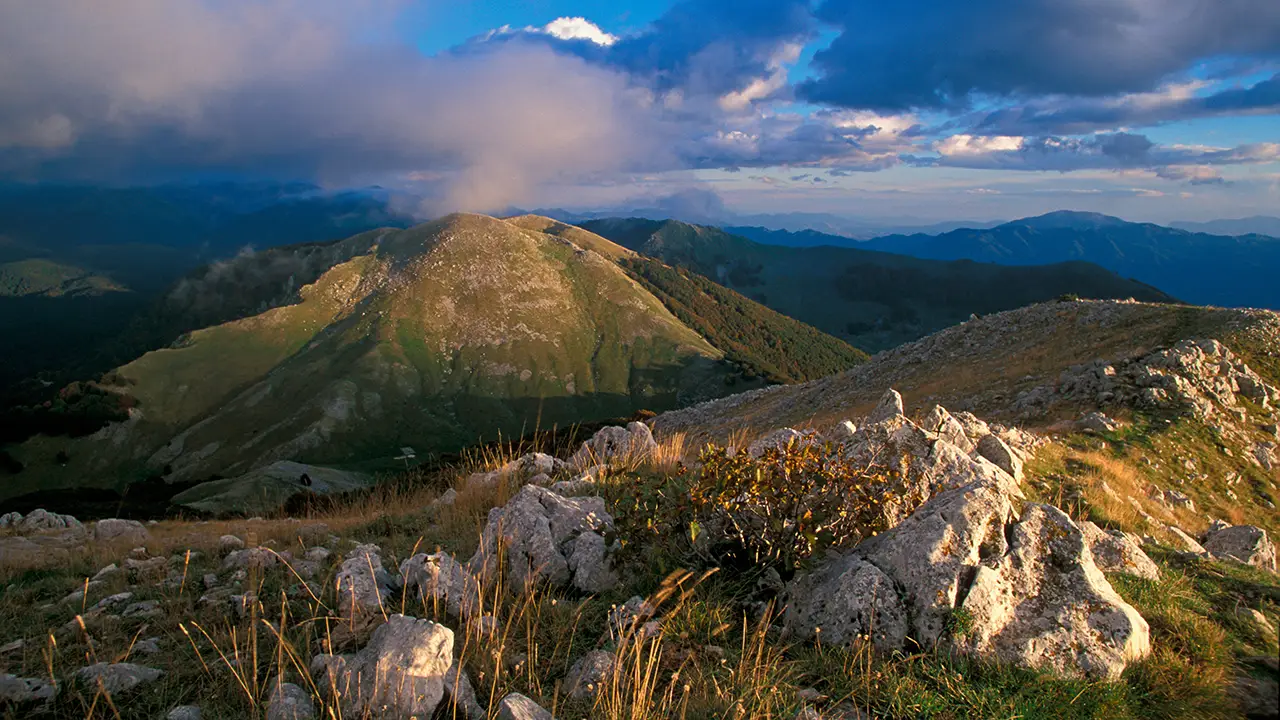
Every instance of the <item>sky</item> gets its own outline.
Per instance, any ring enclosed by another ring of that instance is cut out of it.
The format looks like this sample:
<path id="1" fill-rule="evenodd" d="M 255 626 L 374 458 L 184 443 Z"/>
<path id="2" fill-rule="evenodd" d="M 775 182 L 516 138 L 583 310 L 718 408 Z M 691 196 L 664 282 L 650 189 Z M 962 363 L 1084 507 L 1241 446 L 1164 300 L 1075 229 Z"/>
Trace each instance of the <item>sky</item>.
<path id="1" fill-rule="evenodd" d="M 140 184 L 208 179 L 309 180 L 334 189 L 380 185 L 410 199 L 420 215 L 542 206 L 576 210 L 680 204 L 714 214 L 823 213 L 899 222 L 1006 219 L 1062 209 L 1098 211 L 1142 221 L 1200 220 L 1280 213 L 1280 2 L 1269 0 L 508 0 L 0 0 L 0 181 Z"/>

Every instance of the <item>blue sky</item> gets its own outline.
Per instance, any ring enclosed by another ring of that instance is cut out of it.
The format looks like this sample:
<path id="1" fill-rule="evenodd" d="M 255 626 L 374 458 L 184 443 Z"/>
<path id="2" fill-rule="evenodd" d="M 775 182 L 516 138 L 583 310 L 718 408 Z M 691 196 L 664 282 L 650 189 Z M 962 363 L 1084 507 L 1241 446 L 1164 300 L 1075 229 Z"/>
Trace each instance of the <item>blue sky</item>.
<path id="1" fill-rule="evenodd" d="M 829 213 L 899 222 L 1009 218 L 1060 209 L 1096 210 L 1138 220 L 1167 221 L 1280 213 L 1280 3 L 1270 0 L 763 0 L 446 2 L 434 0 L 117 0 L 108 15 L 90 0 L 0 0 L 0 180 L 154 183 L 211 176 L 311 180 L 333 188 L 377 184 L 400 191 L 421 214 L 520 207 L 617 208 L 688 202 L 710 214 Z"/>

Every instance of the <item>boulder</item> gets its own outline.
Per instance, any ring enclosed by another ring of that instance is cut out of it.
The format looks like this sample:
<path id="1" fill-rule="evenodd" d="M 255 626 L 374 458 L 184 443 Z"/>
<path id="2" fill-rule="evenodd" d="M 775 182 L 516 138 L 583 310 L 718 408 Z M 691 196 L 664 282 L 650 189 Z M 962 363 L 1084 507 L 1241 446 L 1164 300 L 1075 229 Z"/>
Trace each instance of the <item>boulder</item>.
<path id="1" fill-rule="evenodd" d="M 783 627 L 789 636 L 817 640 L 826 645 L 852 645 L 868 637 L 878 651 L 888 653 L 902 648 L 909 629 L 907 609 L 890 580 L 881 570 L 854 553 L 831 558 L 811 572 L 797 577 L 786 589 Z"/>
<path id="2" fill-rule="evenodd" d="M 1125 573 L 1150 580 L 1159 580 L 1159 568 L 1141 548 L 1141 543 L 1129 535 L 1117 530 L 1105 531 L 1092 522 L 1086 521 L 1079 525 L 1096 565 L 1105 573 Z"/>
<path id="3" fill-rule="evenodd" d="M 570 698 L 588 698 L 596 696 L 601 689 L 602 685 L 612 673 L 616 659 L 614 653 L 602 650 L 597 650 L 588 653 L 576 661 L 567 674 L 563 683 L 563 690 Z"/>
<path id="4" fill-rule="evenodd" d="M 401 563 L 399 570 L 405 590 L 416 595 L 421 602 L 431 601 L 442 605 L 451 614 L 458 617 L 470 617 L 481 609 L 481 589 L 478 580 L 465 565 L 456 561 L 453 556 L 443 552 L 433 554 L 419 553 Z"/>
<path id="5" fill-rule="evenodd" d="M 583 467 L 594 465 L 607 465 L 617 460 L 630 461 L 638 461 L 648 457 L 657 447 L 650 428 L 642 422 L 630 422 L 625 427 L 613 426 L 603 428 L 595 433 L 592 438 L 584 443 L 571 459 L 569 463 Z"/>
<path id="6" fill-rule="evenodd" d="M 1217 557 L 1226 558 L 1274 572 L 1277 570 L 1277 558 L 1275 546 L 1264 529 L 1254 526 L 1231 526 L 1214 530 L 1207 534 L 1203 548 Z"/>
<path id="7" fill-rule="evenodd" d="M 312 697 L 306 690 L 292 683 L 276 683 L 268 698 L 266 706 L 266 720 L 314 720 L 316 716 Z"/>
<path id="8" fill-rule="evenodd" d="M 983 437 L 977 443 L 976 452 L 1003 470 L 1019 482 L 1023 479 L 1023 461 L 1012 447 L 994 433 Z"/>
<path id="9" fill-rule="evenodd" d="M 449 628 L 428 620 L 399 615 L 394 615 L 373 633 L 367 646 L 354 655 L 320 655 L 313 659 L 311 671 L 320 675 L 316 684 L 341 703 L 344 716 L 359 717 L 371 714 L 381 717 L 404 718 L 414 717 L 429 718 L 444 699 L 446 674 L 454 664 L 453 652 L 454 634 Z"/>
<path id="10" fill-rule="evenodd" d="M 963 425 L 943 407 L 936 404 L 929 414 L 924 419 L 922 426 L 926 431 L 937 434 L 941 438 L 961 449 L 964 453 L 972 453 L 976 448 L 976 444 L 967 434 Z"/>
<path id="11" fill-rule="evenodd" d="M 979 656 L 1026 667 L 1047 669 L 1064 675 L 1117 680 L 1127 663 L 1145 657 L 1150 651 L 1149 627 L 1145 620 L 1115 592 L 1094 563 L 1083 533 L 1065 513 L 1049 505 L 1031 504 L 1025 509 L 1022 520 L 1013 526 L 1009 552 L 980 567 L 960 607 L 967 613 L 970 625 L 956 641 L 959 648 Z"/>
<path id="12" fill-rule="evenodd" d="M 616 585 L 617 579 L 609 561 L 610 550 L 603 535 L 612 533 L 613 519 L 605 510 L 604 499 L 597 497 L 566 498 L 540 486 L 526 485 L 504 507 L 491 509 L 477 552 L 468 563 L 472 571 L 481 574 L 495 572 L 500 558 L 505 552 L 510 579 L 518 586 L 531 582 L 547 582 L 554 585 L 570 585 L 584 592 L 595 593 L 607 591 Z"/>
<path id="13" fill-rule="evenodd" d="M 942 639 L 952 613 L 981 561 L 1002 556 L 1008 550 L 1003 526 L 1013 517 L 1011 478 L 1006 475 L 1002 480 L 980 480 L 968 485 L 943 492 L 932 498 L 896 527 L 863 542 L 855 550 L 895 581 L 901 589 L 911 622 L 909 637 L 924 645 L 932 645 Z"/>
<path id="14" fill-rule="evenodd" d="M 867 417 L 866 424 L 873 424 L 881 423 L 892 419 L 905 417 L 904 400 L 897 390 L 891 388 L 882 396 L 877 405 Z"/>
<path id="15" fill-rule="evenodd" d="M 362 544 L 353 549 L 342 563 L 335 579 L 338 595 L 339 611 L 348 616 L 359 614 L 363 612 L 382 612 L 390 592 L 391 578 L 383 567 L 378 546 L 371 544 Z"/>
<path id="16" fill-rule="evenodd" d="M 43 509 L 36 509 L 24 517 L 19 515 L 17 519 L 12 518 L 16 513 L 9 515 L 12 528 L 23 534 L 46 532 L 63 531 L 83 532 L 83 525 L 73 516 L 54 513 L 49 512 Z"/>
<path id="17" fill-rule="evenodd" d="M 94 525 L 93 534 L 94 540 L 101 543 L 128 543 L 133 546 L 144 544 L 150 537 L 146 528 L 139 521 L 111 518 L 97 521 Z"/>
<path id="18" fill-rule="evenodd" d="M 109 663 L 101 662 L 78 670 L 75 674 L 77 680 L 90 687 L 101 689 L 109 695 L 116 695 L 128 692 L 140 685 L 158 680 L 164 673 L 160 670 L 129 663 Z"/>
<path id="19" fill-rule="evenodd" d="M 497 720 L 554 720 L 552 714 L 526 696 L 519 693 L 511 693 L 502 699 L 497 709 Z"/>

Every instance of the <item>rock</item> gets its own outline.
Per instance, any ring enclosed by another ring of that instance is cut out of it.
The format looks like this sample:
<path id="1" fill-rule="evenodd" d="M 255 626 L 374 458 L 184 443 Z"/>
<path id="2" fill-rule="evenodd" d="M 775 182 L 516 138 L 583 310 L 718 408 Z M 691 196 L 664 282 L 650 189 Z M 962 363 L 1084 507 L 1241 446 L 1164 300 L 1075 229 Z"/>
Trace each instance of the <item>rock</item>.
<path id="1" fill-rule="evenodd" d="M 327 561 L 332 553 L 326 548 L 317 546 L 307 550 L 304 556 L 305 560 L 318 564 Z"/>
<path id="2" fill-rule="evenodd" d="M 200 706 L 190 705 L 174 707 L 166 716 L 166 720 L 201 720 L 202 716 L 202 712 Z"/>
<path id="3" fill-rule="evenodd" d="M 57 686 L 43 680 L 34 678 L 22 678 L 7 674 L 0 674 L 0 707 L 9 704 L 20 706 L 49 703 L 57 696 L 58 692 Z"/>
<path id="4" fill-rule="evenodd" d="M 1092 522 L 1084 521 L 1079 527 L 1088 545 L 1095 563 L 1104 573 L 1125 573 L 1150 580 L 1159 580 L 1159 568 L 1146 554 L 1141 548 L 1140 542 L 1118 530 L 1104 531 Z"/>
<path id="5" fill-rule="evenodd" d="M 454 505 L 457 499 L 458 495 L 457 491 L 452 488 L 448 488 L 439 497 L 432 501 L 432 505 L 437 506 L 449 507 Z"/>
<path id="6" fill-rule="evenodd" d="M 511 693 L 502 699 L 497 710 L 497 720 L 554 720 L 552 714 L 526 696 L 519 693 Z"/>
<path id="7" fill-rule="evenodd" d="M 1274 572 L 1277 570 L 1277 556 L 1275 546 L 1263 528 L 1245 525 L 1227 527 L 1214 530 L 1207 534 L 1203 549 L 1217 557 L 1228 558 L 1244 564 L 1250 565 Z"/>
<path id="8" fill-rule="evenodd" d="M 0 656 L 11 654 L 20 651 L 24 648 L 26 643 L 25 640 L 20 638 L 0 646 Z"/>
<path id="9" fill-rule="evenodd" d="M 856 425 L 852 422 L 848 420 L 843 420 L 835 425 L 825 433 L 822 436 L 823 441 L 837 445 L 841 445 L 851 439 L 856 435 L 857 429 Z"/>
<path id="10" fill-rule="evenodd" d="M 352 550 L 342 564 L 335 578 L 340 612 L 348 616 L 366 612 L 376 611 L 381 612 L 390 593 L 390 577 L 383 567 L 378 546 L 371 544 L 362 544 Z"/>
<path id="11" fill-rule="evenodd" d="M 316 683 L 342 704 L 344 716 L 361 717 L 368 713 L 383 717 L 410 717 L 429 718 L 442 701 L 445 691 L 445 675 L 453 665 L 454 634 L 449 628 L 428 620 L 393 614 L 389 620 L 375 631 L 367 646 L 354 655 L 321 655 L 312 660 L 312 673 L 323 673 Z"/>
<path id="12" fill-rule="evenodd" d="M 1017 489 L 1005 474 L 1003 480 L 980 480 L 968 485 L 943 492 L 932 498 L 896 527 L 863 542 L 856 549 L 858 554 L 879 568 L 901 588 L 912 626 L 908 635 L 923 645 L 935 645 L 943 636 L 952 612 L 974 572 L 982 561 L 1003 556 L 1007 549 L 1004 526 L 1014 515 L 1010 497 Z"/>
<path id="13" fill-rule="evenodd" d="M 1075 425 L 1078 430 L 1087 431 L 1098 433 L 1105 433 L 1114 432 L 1122 426 L 1119 423 L 1101 412 L 1091 412 L 1086 415 L 1076 422 Z"/>
<path id="14" fill-rule="evenodd" d="M 245 541 L 234 535 L 227 534 L 221 536 L 218 541 L 219 554 L 224 556 L 230 553 L 245 549 Z"/>
<path id="15" fill-rule="evenodd" d="M 976 443 L 968 436 L 963 425 L 943 407 L 936 404 L 921 424 L 926 431 L 937 434 L 943 439 L 959 448 L 966 453 L 972 453 L 976 448 Z"/>
<path id="16" fill-rule="evenodd" d="M 902 648 L 909 629 L 906 607 L 893 586 L 893 582 L 878 568 L 854 553 L 829 559 L 811 573 L 797 577 L 787 588 L 785 609 L 782 620 L 787 635 L 808 639 L 816 639 L 825 645 L 852 645 L 864 639 L 870 639 L 878 651 L 886 653 Z"/>
<path id="17" fill-rule="evenodd" d="M 976 451 L 979 455 L 987 459 L 1010 475 L 1019 483 L 1023 478 L 1023 462 L 1016 452 L 1003 440 L 994 434 L 983 437 L 977 444 Z"/>
<path id="18" fill-rule="evenodd" d="M 472 474 L 466 481 L 467 490 L 490 489 L 497 488 L 500 482 L 504 481 L 509 485 L 544 484 L 540 482 L 533 482 L 534 477 L 543 476 L 549 477 L 566 469 L 566 463 L 550 455 L 542 453 L 529 453 L 506 464 L 494 471 Z"/>
<path id="19" fill-rule="evenodd" d="M 114 576 L 120 572 L 120 568 L 115 563 L 111 563 L 97 571 L 90 581 L 104 581 Z"/>
<path id="20" fill-rule="evenodd" d="M 7 529 L 16 528 L 18 524 L 23 518 L 23 514 L 16 512 L 11 512 L 0 515 L 0 529 Z"/>
<path id="21" fill-rule="evenodd" d="M 813 433 L 807 433 L 788 428 L 783 428 L 774 431 L 760 438 L 748 445 L 746 449 L 747 454 L 754 458 L 760 458 L 767 450 L 783 450 L 794 443 L 798 447 L 809 441 Z"/>
<path id="22" fill-rule="evenodd" d="M 277 683 L 268 698 L 266 706 L 266 720 L 315 720 L 316 714 L 312 698 L 304 689 L 292 683 Z"/>
<path id="23" fill-rule="evenodd" d="M 1195 512 L 1195 505 L 1193 500 L 1185 494 L 1179 491 L 1170 489 L 1163 492 L 1163 498 L 1166 503 L 1171 506 L 1183 508 L 1191 512 Z"/>
<path id="24" fill-rule="evenodd" d="M 133 646 L 132 651 L 135 654 L 152 655 L 160 654 L 161 650 L 159 643 L 160 639 L 158 636 L 137 641 Z"/>
<path id="25" fill-rule="evenodd" d="M 882 396 L 877 405 L 867 417 L 866 424 L 878 424 L 896 418 L 905 417 L 904 400 L 897 390 L 891 388 Z"/>
<path id="26" fill-rule="evenodd" d="M 36 509 L 24 517 L 15 513 L 5 516 L 10 518 L 11 527 L 23 534 L 68 530 L 79 533 L 83 533 L 83 525 L 73 516 L 54 513 L 49 512 L 43 509 Z"/>
<path id="27" fill-rule="evenodd" d="M 488 716 L 483 707 L 479 704 L 473 687 L 466 672 L 456 664 L 445 673 L 443 704 L 448 708 L 446 717 L 451 718 L 460 717 L 466 720 L 487 720 Z"/>
<path id="28" fill-rule="evenodd" d="M 145 526 L 138 521 L 112 518 L 97 521 L 94 525 L 93 536 L 95 541 L 101 543 L 128 543 L 132 545 L 140 545 L 146 542 L 150 536 Z"/>
<path id="29" fill-rule="evenodd" d="M 440 603 L 453 615 L 459 617 L 469 617 L 482 607 L 481 587 L 478 580 L 466 566 L 456 561 L 453 556 L 442 551 L 431 555 L 420 553 L 404 561 L 399 568 L 405 590 L 416 594 L 420 602 L 429 600 Z"/>
<path id="30" fill-rule="evenodd" d="M 154 600 L 133 603 L 125 607 L 121 614 L 123 618 L 145 619 L 149 619 L 161 616 L 160 603 Z"/>
<path id="31" fill-rule="evenodd" d="M 1249 718 L 1272 719 L 1280 716 L 1280 684 L 1277 680 L 1277 671 L 1275 658 L 1266 658 L 1263 662 L 1251 663 L 1263 666 L 1257 674 L 1250 672 L 1246 668 L 1237 669 L 1232 685 L 1228 690 L 1228 694 L 1235 700 L 1242 716 Z"/>
<path id="32" fill-rule="evenodd" d="M 597 650 L 588 653 L 576 661 L 564 679 L 563 690 L 570 698 L 592 698 L 600 691 L 602 684 L 611 674 L 616 660 L 614 653 L 602 650 Z"/>
<path id="33" fill-rule="evenodd" d="M 610 637 L 616 641 L 620 639 L 630 632 L 642 626 L 657 614 L 657 609 L 641 596 L 636 595 L 628 599 L 623 605 L 612 607 L 608 615 L 608 626 Z"/>
<path id="34" fill-rule="evenodd" d="M 1169 525 L 1168 530 L 1180 547 L 1182 551 L 1202 556 L 1207 556 L 1209 552 L 1193 538 L 1179 528 Z"/>
<path id="35" fill-rule="evenodd" d="M 658 447 L 649 427 L 642 422 L 630 422 L 625 428 L 616 426 L 605 427 L 595 433 L 591 439 L 585 442 L 571 458 L 569 463 L 582 467 L 593 465 L 608 465 L 620 460 L 627 462 L 638 462 L 644 460 Z"/>
<path id="36" fill-rule="evenodd" d="M 99 688 L 112 696 L 128 692 L 140 685 L 158 680 L 164 673 L 160 670 L 129 663 L 118 663 L 112 664 L 102 662 L 77 670 L 75 676 L 80 682 L 94 688 Z"/>
<path id="37" fill-rule="evenodd" d="M 967 612 L 971 625 L 957 641 L 958 647 L 979 656 L 1026 667 L 1048 669 L 1064 675 L 1117 680 L 1126 664 L 1150 653 L 1149 627 L 1145 620 L 1115 592 L 1094 563 L 1082 531 L 1061 511 L 1049 505 L 1031 504 L 1025 510 L 1022 520 L 1013 526 L 1008 553 L 980 567 L 961 606 Z"/>
<path id="38" fill-rule="evenodd" d="M 476 573 L 491 573 L 496 571 L 501 552 L 505 552 L 510 579 L 517 587 L 529 582 L 545 581 L 555 585 L 570 585 L 584 592 L 597 593 L 610 590 L 618 581 L 609 561 L 610 551 L 602 534 L 612 533 L 613 518 L 605 511 L 604 499 L 597 497 L 566 498 L 539 486 L 527 485 L 503 507 L 491 509 L 477 552 L 468 563 Z"/>
<path id="39" fill-rule="evenodd" d="M 162 557 L 158 557 L 146 559 L 137 559 L 133 557 L 128 557 L 123 562 L 124 570 L 128 571 L 133 577 L 162 576 L 168 568 L 168 560 Z"/>
<path id="40" fill-rule="evenodd" d="M 280 562 L 280 556 L 270 548 L 259 546 L 259 547 L 234 550 L 225 556 L 222 565 L 223 570 L 229 569 L 263 571 L 274 567 Z"/>

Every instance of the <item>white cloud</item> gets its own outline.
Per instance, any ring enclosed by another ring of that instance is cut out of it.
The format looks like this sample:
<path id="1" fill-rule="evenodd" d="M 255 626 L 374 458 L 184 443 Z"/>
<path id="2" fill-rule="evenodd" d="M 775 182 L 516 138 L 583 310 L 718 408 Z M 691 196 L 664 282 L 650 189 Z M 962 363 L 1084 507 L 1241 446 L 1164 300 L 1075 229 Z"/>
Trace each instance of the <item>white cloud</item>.
<path id="1" fill-rule="evenodd" d="M 583 17 L 560 17 L 541 28 L 542 32 L 563 40 L 586 40 L 605 47 L 610 46 L 617 42 L 618 37 L 604 31 L 598 26 Z"/>
<path id="2" fill-rule="evenodd" d="M 948 137 L 934 144 L 934 150 L 944 156 L 980 155 L 992 153 L 1017 151 L 1022 147 L 1024 138 L 1016 136 L 994 136 L 988 137 L 960 134 Z"/>

